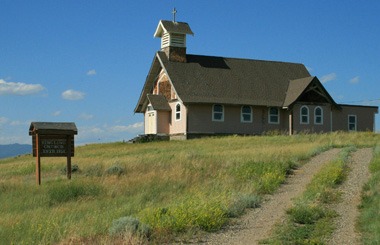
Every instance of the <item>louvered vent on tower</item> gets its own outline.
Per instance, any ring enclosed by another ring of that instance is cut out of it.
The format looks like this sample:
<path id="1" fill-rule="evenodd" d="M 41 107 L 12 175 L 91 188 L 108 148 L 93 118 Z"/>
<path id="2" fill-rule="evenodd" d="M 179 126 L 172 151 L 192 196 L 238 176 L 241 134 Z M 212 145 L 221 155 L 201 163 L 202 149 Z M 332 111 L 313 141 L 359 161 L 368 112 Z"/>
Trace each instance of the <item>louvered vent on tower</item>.
<path id="1" fill-rule="evenodd" d="M 165 52 L 167 56 L 170 61 L 186 62 L 186 35 L 189 34 L 194 35 L 187 23 L 181 22 L 167 21 L 161 20 L 158 25 L 154 37 L 161 37 L 161 50 Z"/>

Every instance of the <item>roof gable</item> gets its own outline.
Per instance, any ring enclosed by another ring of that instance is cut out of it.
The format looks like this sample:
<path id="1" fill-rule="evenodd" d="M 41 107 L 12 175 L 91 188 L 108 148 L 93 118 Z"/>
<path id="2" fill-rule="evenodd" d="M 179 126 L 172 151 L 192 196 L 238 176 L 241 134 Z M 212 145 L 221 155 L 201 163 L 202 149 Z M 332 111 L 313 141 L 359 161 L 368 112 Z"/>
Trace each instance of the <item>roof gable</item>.
<path id="1" fill-rule="evenodd" d="M 160 20 L 159 24 L 158 25 L 154 34 L 154 37 L 162 37 L 163 33 L 167 32 L 168 33 L 187 34 L 194 35 L 188 23 L 182 22 L 176 22 L 164 20 Z"/>
<path id="2" fill-rule="evenodd" d="M 283 106 L 286 107 L 290 106 L 290 105 L 296 101 L 306 88 L 312 81 L 315 78 L 313 77 L 305 77 L 307 78 L 303 78 L 294 80 L 290 80 Z"/>
<path id="3" fill-rule="evenodd" d="M 289 107 L 297 101 L 304 102 L 328 103 L 338 107 L 338 106 L 323 86 L 317 77 L 309 77 L 293 80 L 289 82 L 289 86 L 287 91 L 287 95 L 284 102 L 283 107 Z"/>

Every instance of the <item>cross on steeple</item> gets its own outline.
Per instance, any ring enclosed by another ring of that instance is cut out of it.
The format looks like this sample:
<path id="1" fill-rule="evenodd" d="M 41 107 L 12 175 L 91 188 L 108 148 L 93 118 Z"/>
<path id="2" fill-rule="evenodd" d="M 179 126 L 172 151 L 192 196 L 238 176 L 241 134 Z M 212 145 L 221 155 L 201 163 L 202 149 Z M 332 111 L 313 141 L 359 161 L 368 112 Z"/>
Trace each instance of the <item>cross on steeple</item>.
<path id="1" fill-rule="evenodd" d="M 177 11 L 175 7 L 172 12 L 173 16 L 173 22 L 176 22 L 176 15 Z"/>

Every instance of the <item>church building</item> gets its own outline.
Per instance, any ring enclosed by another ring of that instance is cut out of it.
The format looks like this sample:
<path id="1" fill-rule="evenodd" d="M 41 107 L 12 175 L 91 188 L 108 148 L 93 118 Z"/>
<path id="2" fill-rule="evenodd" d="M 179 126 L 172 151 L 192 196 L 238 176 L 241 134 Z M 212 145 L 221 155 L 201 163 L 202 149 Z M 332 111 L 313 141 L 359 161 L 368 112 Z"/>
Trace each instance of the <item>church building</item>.
<path id="1" fill-rule="evenodd" d="M 289 134 L 293 134 L 302 132 L 315 133 L 338 131 L 374 131 L 375 123 L 375 115 L 378 111 L 378 107 L 368 106 L 337 104 L 316 76 L 312 76 L 303 64 L 297 63 L 198 55 L 187 53 L 186 41 L 187 35 L 194 35 L 188 23 L 162 20 L 158 24 L 154 36 L 161 39 L 161 49 L 155 55 L 135 109 L 135 113 L 144 113 L 145 134 L 160 135 L 168 136 L 172 139 L 185 139 L 204 136 L 237 134 L 242 135 L 259 135 L 273 131 Z"/>

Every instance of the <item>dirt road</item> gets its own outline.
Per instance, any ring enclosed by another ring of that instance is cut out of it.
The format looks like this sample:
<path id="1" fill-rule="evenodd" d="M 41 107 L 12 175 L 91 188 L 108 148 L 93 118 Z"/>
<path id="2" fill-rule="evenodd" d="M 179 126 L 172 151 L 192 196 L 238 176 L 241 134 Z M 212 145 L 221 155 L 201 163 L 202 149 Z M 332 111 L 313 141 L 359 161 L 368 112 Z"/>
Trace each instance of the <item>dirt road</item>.
<path id="1" fill-rule="evenodd" d="M 266 197 L 260 208 L 251 210 L 238 221 L 236 225 L 230 226 L 219 232 L 209 236 L 204 244 L 258 244 L 259 241 L 268 237 L 274 225 L 284 219 L 287 209 L 291 207 L 293 199 L 303 193 L 310 182 L 313 176 L 321 170 L 323 166 L 335 158 L 339 153 L 341 149 L 331 149 L 314 157 L 307 163 L 297 170 L 275 194 Z M 340 187 L 342 192 L 344 193 L 342 202 L 333 207 L 341 217 L 337 221 L 337 229 L 330 241 L 331 244 L 359 244 L 360 235 L 356 233 L 354 227 L 356 218 L 358 214 L 357 206 L 360 201 L 360 192 L 363 185 L 369 179 L 368 165 L 372 157 L 372 149 L 360 149 L 354 153 L 349 164 L 351 171 L 345 183 Z"/>

